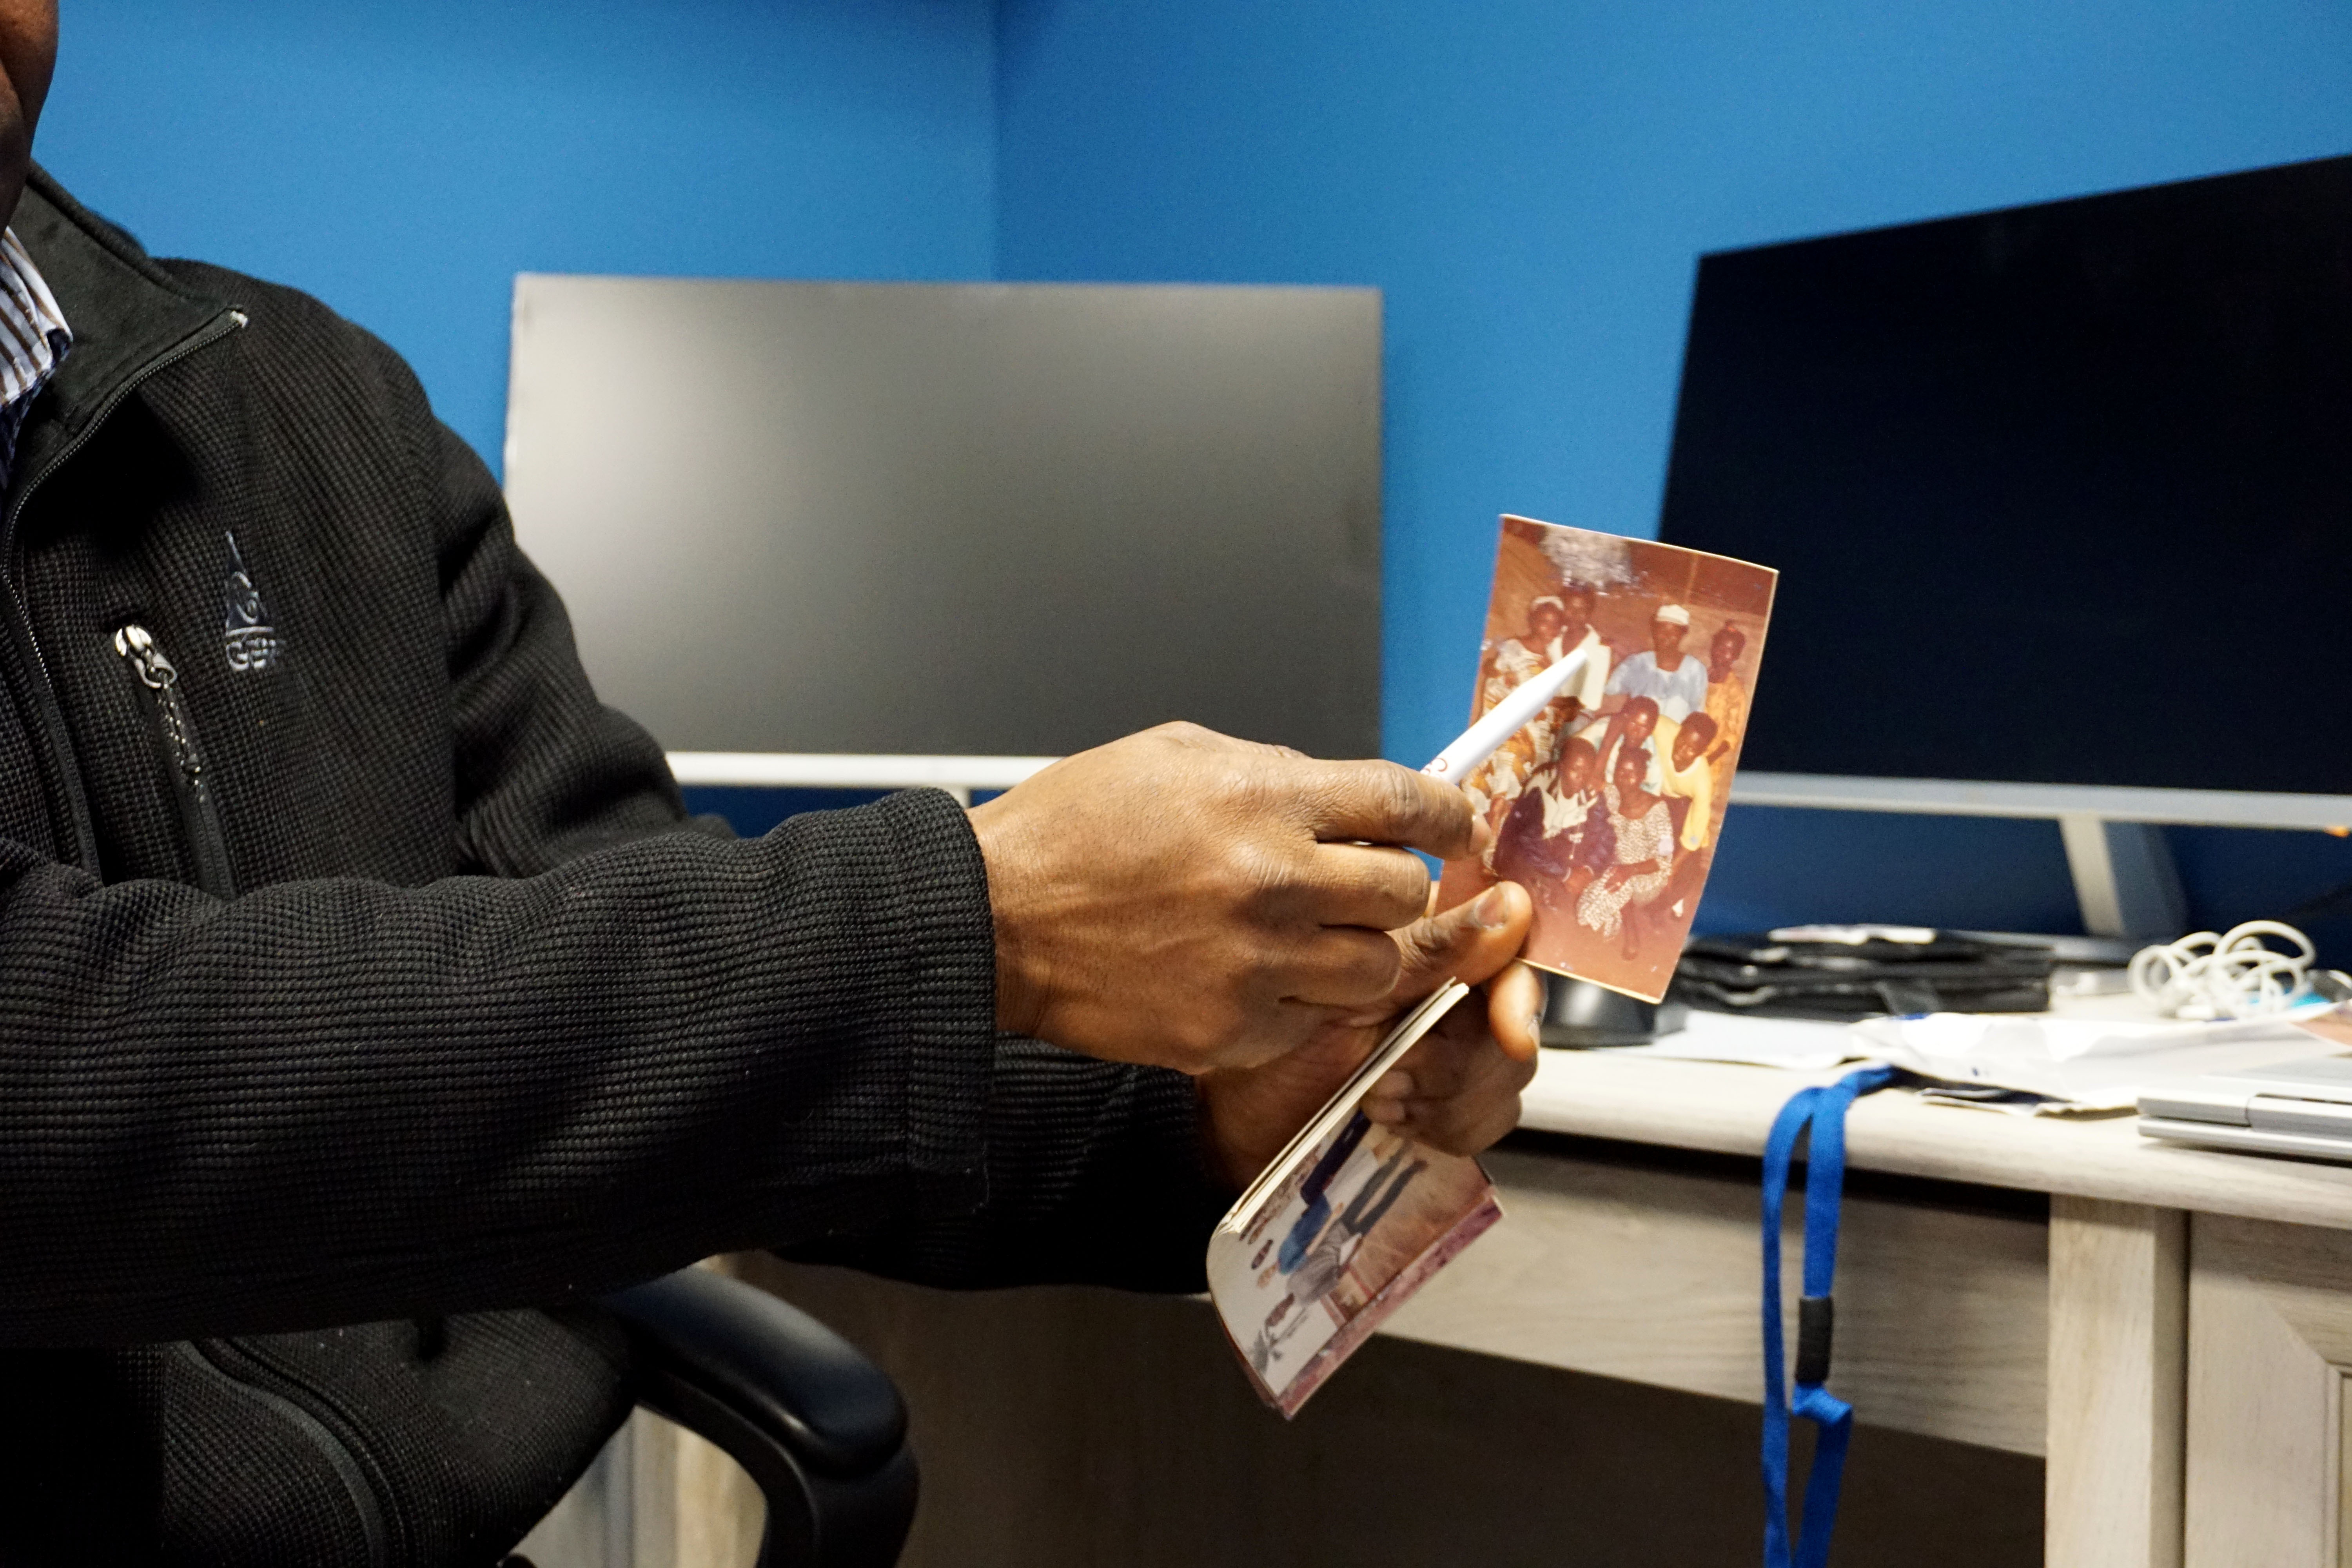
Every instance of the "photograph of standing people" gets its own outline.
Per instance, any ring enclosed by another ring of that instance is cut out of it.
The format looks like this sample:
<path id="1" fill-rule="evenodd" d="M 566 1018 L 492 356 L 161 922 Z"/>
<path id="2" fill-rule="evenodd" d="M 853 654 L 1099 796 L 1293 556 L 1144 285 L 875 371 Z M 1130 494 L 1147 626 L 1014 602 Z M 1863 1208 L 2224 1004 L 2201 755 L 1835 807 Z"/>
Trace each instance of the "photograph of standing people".
<path id="1" fill-rule="evenodd" d="M 1213 1245 L 1209 1266 L 1213 1297 L 1228 1336 L 1271 1404 L 1289 1415 L 1427 1278 L 1501 1216 L 1493 1190 L 1477 1161 L 1439 1152 L 1358 1111 L 1327 1139 L 1310 1163 L 1288 1175 L 1230 1251 Z"/>
<path id="2" fill-rule="evenodd" d="M 1521 683 L 1581 647 L 1587 662 L 1570 686 L 1465 786 L 1495 833 L 1485 860 L 1449 867 L 1440 895 L 1448 908 L 1506 879 L 1528 887 L 1538 912 L 1526 953 L 1529 963 L 1654 1001 L 1663 994 L 1691 926 L 1723 826 L 1772 601 L 1775 573 L 1748 563 L 1622 536 L 1505 518 L 1472 710 L 1474 720 Z"/>

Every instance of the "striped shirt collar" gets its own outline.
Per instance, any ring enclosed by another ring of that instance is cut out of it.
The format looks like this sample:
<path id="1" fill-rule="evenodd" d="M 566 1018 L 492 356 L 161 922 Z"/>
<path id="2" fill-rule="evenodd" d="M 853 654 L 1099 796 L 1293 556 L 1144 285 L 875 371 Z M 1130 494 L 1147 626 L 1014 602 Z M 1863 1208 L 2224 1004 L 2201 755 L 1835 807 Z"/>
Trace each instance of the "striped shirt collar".
<path id="1" fill-rule="evenodd" d="M 26 414 L 70 348 L 73 337 L 63 313 L 42 274 L 11 227 L 0 231 L 0 486 L 5 486 Z"/>

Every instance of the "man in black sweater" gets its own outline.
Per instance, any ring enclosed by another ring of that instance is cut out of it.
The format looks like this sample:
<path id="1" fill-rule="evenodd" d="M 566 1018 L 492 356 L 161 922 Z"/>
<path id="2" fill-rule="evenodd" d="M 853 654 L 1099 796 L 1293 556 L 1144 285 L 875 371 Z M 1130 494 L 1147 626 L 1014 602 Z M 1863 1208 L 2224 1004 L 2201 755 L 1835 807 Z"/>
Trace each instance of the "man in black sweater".
<path id="1" fill-rule="evenodd" d="M 515 547 L 496 486 L 385 346 L 302 295 L 197 263 L 155 260 L 30 165 L 30 135 L 56 54 L 53 0 L 0 2 L 0 1173 L 1 1561 L 453 1563 L 493 1561 L 543 1510 L 622 1413 L 615 1372 L 598 1346 L 542 1310 L 730 1249 L 762 1246 L 955 1286 L 1067 1278 L 1193 1289 L 1213 1217 L 1408 1003 L 1451 973 L 1490 981 L 1487 1016 L 1446 1030 L 1381 1088 L 1371 1114 L 1445 1148 L 1481 1148 L 1514 1121 L 1540 992 L 1512 962 L 1528 917 L 1517 888 L 1424 922 L 1428 878 L 1402 846 L 1459 856 L 1480 833 L 1460 795 L 1382 763 L 1328 763 L 1173 726 L 1070 759 L 969 815 L 935 792 L 797 819 L 754 843 L 687 818 L 658 748 L 588 689 L 557 597 Z M 1068 1236 L 1110 1238 L 1094 1257 L 1062 1258 Z"/>

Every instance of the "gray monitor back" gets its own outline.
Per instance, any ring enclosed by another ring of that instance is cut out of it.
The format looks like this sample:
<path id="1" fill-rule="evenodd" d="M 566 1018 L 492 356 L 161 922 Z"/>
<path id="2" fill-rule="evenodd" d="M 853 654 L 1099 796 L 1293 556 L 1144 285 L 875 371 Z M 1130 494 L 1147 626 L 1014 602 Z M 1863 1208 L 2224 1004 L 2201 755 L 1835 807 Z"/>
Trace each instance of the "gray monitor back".
<path id="1" fill-rule="evenodd" d="M 771 283 L 523 275 L 515 300 L 505 484 L 521 544 L 562 592 L 599 696 L 639 719 L 671 750 L 1059 755 L 1175 717 L 1323 755 L 1370 756 L 1379 752 L 1381 303 L 1377 290 L 1278 288 Z"/>

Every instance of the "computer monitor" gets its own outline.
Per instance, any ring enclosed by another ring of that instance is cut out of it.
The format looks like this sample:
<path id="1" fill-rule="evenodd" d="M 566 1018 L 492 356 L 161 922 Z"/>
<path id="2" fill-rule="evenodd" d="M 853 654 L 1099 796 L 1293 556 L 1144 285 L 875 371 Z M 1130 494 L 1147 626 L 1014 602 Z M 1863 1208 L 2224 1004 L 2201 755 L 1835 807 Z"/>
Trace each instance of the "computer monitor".
<path id="1" fill-rule="evenodd" d="M 1379 754 L 1381 300 L 1361 289 L 842 284 L 523 276 L 516 290 L 505 484 L 520 542 L 562 593 L 599 696 L 644 721 L 672 752 L 1051 756 L 1175 718 L 1327 756 Z"/>
<path id="2" fill-rule="evenodd" d="M 1780 588 L 1743 760 L 1742 798 L 1771 802 L 2270 826 L 2352 824 L 2352 157 L 2336 159 L 1703 257 L 1697 274 L 1660 537 L 1778 566 Z"/>

